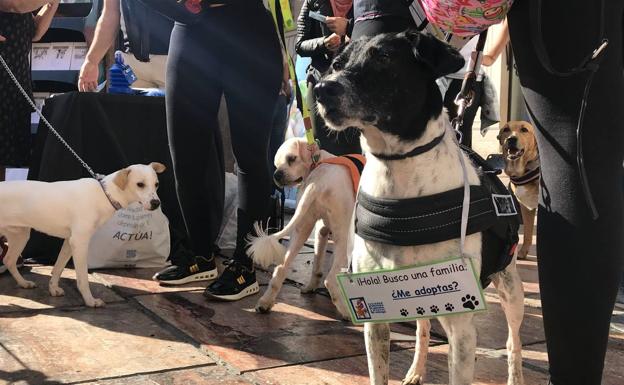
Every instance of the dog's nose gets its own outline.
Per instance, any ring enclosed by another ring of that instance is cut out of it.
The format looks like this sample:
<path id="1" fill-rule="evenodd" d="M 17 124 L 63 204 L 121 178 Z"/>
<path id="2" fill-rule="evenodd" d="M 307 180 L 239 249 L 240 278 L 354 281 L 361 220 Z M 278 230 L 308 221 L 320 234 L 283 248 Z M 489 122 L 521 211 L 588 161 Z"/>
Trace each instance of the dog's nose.
<path id="1" fill-rule="evenodd" d="M 154 199 L 150 201 L 150 205 L 152 210 L 154 210 L 158 208 L 160 206 L 161 202 L 159 200 L 155 199 Z"/>
<path id="2" fill-rule="evenodd" d="M 314 91 L 316 99 L 320 102 L 328 102 L 333 100 L 340 96 L 344 93 L 344 88 L 339 82 L 333 81 L 321 81 L 314 87 Z"/>
<path id="3" fill-rule="evenodd" d="M 284 177 L 284 172 L 281 170 L 276 170 L 274 174 L 274 179 L 277 181 L 281 181 Z"/>
<path id="4" fill-rule="evenodd" d="M 518 138 L 513 136 L 512 136 L 508 138 L 507 141 L 508 146 L 514 148 L 512 147 L 517 147 L 518 142 Z"/>

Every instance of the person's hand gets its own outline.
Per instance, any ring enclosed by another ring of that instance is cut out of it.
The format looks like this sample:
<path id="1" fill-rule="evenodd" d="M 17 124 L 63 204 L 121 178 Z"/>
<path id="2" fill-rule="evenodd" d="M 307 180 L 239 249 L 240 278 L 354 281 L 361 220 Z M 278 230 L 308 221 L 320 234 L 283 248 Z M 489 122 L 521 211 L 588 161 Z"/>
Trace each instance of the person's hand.
<path id="1" fill-rule="evenodd" d="M 327 27 L 333 32 L 340 36 L 345 36 L 347 33 L 348 20 L 343 17 L 326 17 L 326 23 Z"/>
<path id="2" fill-rule="evenodd" d="M 335 33 L 332 33 L 332 34 L 324 39 L 324 44 L 327 49 L 331 51 L 337 51 L 341 44 L 341 37 Z"/>
<path id="3" fill-rule="evenodd" d="M 291 99 L 292 93 L 292 89 L 291 84 L 289 79 L 284 79 L 282 82 L 282 86 L 279 94 L 284 96 L 289 100 Z"/>
<path id="4" fill-rule="evenodd" d="M 81 68 L 78 81 L 78 89 L 82 92 L 95 91 L 98 85 L 97 83 L 99 75 L 99 68 L 97 63 L 93 63 L 86 59 Z"/>
<path id="5" fill-rule="evenodd" d="M 6 41 L 6 38 L 4 36 L 0 35 L 0 42 L 2 42 Z"/>

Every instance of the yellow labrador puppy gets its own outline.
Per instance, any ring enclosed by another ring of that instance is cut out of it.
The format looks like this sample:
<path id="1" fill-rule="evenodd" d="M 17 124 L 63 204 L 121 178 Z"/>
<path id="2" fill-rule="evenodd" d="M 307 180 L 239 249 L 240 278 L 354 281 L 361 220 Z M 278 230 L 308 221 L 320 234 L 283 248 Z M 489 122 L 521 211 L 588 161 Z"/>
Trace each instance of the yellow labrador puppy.
<path id="1" fill-rule="evenodd" d="M 534 223 L 538 200 L 540 172 L 540 163 L 537 143 L 533 126 L 525 121 L 510 121 L 501 127 L 498 137 L 505 163 L 505 172 L 510 178 L 512 190 L 520 203 L 524 230 L 523 243 L 518 253 L 518 259 L 526 259 L 531 244 L 534 231 Z"/>
<path id="2" fill-rule="evenodd" d="M 162 173 L 166 167 L 158 162 L 148 165 L 133 165 L 104 177 L 101 183 L 91 178 L 50 183 L 35 181 L 17 181 L 0 183 L 0 234 L 8 239 L 9 249 L 2 261 L 21 288 L 35 288 L 35 283 L 24 279 L 16 267 L 16 263 L 30 236 L 30 230 L 35 229 L 49 235 L 65 239 L 53 269 L 49 285 L 49 291 L 52 296 L 61 296 L 65 293 L 58 285 L 60 276 L 71 256 L 73 256 L 78 289 L 87 307 L 99 307 L 105 305 L 102 300 L 93 297 L 89 287 L 87 265 L 87 255 L 90 239 L 97 229 L 112 217 L 116 210 L 138 201 L 146 210 L 154 210 L 160 206 L 160 201 L 156 191 L 158 187 L 157 173 Z"/>

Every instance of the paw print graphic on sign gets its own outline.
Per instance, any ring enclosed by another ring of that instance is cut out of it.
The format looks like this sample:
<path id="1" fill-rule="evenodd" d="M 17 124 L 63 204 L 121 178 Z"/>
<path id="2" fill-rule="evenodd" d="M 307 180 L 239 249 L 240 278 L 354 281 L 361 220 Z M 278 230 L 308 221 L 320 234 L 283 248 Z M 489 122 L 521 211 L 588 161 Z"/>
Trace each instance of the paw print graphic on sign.
<path id="1" fill-rule="evenodd" d="M 479 305 L 479 301 L 477 300 L 475 296 L 467 295 L 466 296 L 461 298 L 462 304 L 463 302 L 463 307 L 468 309 L 473 310 Z"/>
<path id="2" fill-rule="evenodd" d="M 400 310 L 400 314 L 404 317 L 407 317 L 409 314 L 409 312 L 405 309 L 404 308 Z"/>
<path id="3" fill-rule="evenodd" d="M 423 315 L 425 314 L 425 310 L 421 307 L 417 307 L 416 312 L 418 313 L 416 314 Z"/>
<path id="4" fill-rule="evenodd" d="M 454 306 L 452 304 L 448 303 L 446 303 L 445 308 L 445 310 L 450 312 L 454 310 Z"/>
<path id="5" fill-rule="evenodd" d="M 439 312 L 439 308 L 435 305 L 433 305 L 430 307 L 430 311 L 435 314 L 437 314 Z"/>

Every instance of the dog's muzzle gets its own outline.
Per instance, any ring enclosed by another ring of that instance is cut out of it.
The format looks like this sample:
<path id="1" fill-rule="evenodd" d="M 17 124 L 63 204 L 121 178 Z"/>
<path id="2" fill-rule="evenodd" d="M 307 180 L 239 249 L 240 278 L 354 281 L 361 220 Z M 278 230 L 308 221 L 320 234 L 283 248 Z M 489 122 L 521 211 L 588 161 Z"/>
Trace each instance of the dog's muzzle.
<path id="1" fill-rule="evenodd" d="M 150 201 L 150 210 L 155 210 L 159 207 L 161 203 L 160 200 L 154 199 Z"/>
<path id="2" fill-rule="evenodd" d="M 318 102 L 326 106 L 336 103 L 339 97 L 343 95 L 345 91 L 343 86 L 337 81 L 326 80 L 318 83 L 314 88 L 314 94 Z"/>
<path id="3" fill-rule="evenodd" d="M 524 149 L 522 149 L 518 148 L 518 138 L 516 137 L 510 137 L 506 139 L 506 145 L 508 154 L 507 157 L 510 160 L 515 160 L 521 157 L 524 153 Z"/>
<path id="4" fill-rule="evenodd" d="M 275 184 L 279 187 L 283 187 L 291 185 L 295 185 L 301 183 L 304 179 L 301 177 L 293 181 L 291 181 L 287 180 L 287 174 L 282 170 L 277 169 L 274 173 L 273 177 Z"/>

